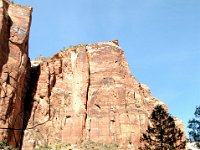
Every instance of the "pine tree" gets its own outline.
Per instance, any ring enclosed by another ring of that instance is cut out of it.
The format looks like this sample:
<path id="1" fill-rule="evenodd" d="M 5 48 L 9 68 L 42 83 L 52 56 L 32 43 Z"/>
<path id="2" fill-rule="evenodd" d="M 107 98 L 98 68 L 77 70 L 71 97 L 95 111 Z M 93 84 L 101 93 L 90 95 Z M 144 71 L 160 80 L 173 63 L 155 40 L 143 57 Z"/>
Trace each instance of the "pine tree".
<path id="1" fill-rule="evenodd" d="M 195 142 L 197 142 L 196 145 L 199 149 L 200 147 L 200 106 L 198 106 L 198 108 L 197 106 L 194 114 L 195 116 L 196 117 L 191 120 L 189 120 L 188 124 L 188 128 L 192 130 L 189 131 L 190 141 Z"/>
<path id="2" fill-rule="evenodd" d="M 142 141 L 144 145 L 139 149 L 144 150 L 177 150 L 184 149 L 186 144 L 186 141 L 182 140 L 183 138 L 183 132 L 176 126 L 173 116 L 172 118 L 161 105 L 157 105 L 154 109 L 151 115 L 150 120 L 151 124 L 149 125 L 147 130 L 145 134 L 144 132 L 141 140 Z"/>

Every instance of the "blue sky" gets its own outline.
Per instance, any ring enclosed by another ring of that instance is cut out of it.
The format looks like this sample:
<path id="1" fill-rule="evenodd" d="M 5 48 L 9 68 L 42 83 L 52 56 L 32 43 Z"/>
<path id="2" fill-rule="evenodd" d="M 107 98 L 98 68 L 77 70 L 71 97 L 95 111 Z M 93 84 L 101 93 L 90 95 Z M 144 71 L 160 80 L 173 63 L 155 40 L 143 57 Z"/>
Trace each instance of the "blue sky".
<path id="1" fill-rule="evenodd" d="M 61 0 L 57 1 L 45 0 L 14 0 L 14 2 L 24 5 L 28 5 L 33 7 L 33 14 L 30 39 L 30 57 L 33 59 L 41 55 L 48 57 L 56 53 L 61 49 L 68 46 L 83 43 L 93 43 L 103 41 L 109 41 L 114 39 L 118 39 L 120 45 L 123 49 L 130 67 L 132 74 L 136 76 L 137 80 L 149 86 L 153 95 L 166 103 L 169 108 L 172 115 L 176 116 L 185 122 L 185 126 L 187 126 L 188 119 L 192 118 L 196 106 L 200 104 L 200 0 L 110 0 Z"/>

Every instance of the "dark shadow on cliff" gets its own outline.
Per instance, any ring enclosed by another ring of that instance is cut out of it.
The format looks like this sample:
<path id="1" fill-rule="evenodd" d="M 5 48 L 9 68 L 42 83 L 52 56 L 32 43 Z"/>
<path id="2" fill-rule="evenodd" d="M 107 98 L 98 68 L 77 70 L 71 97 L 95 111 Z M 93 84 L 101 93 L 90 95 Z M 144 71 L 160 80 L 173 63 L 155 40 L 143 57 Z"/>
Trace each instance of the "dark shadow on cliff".
<path id="1" fill-rule="evenodd" d="M 3 66 L 7 63 L 10 51 L 9 44 L 10 32 L 10 28 L 12 24 L 12 21 L 8 15 L 7 16 L 5 11 L 3 12 L 6 17 L 4 19 L 1 30 L 0 31 L 0 43 L 1 41 L 0 46 L 0 77 L 1 77 L 3 69 Z M 4 95 L 5 93 L 5 92 L 2 85 L 3 83 L 1 82 L 4 82 L 0 80 L 0 91 L 4 91 Z M 6 5 L 5 8 L 6 11 L 8 9 L 8 5 Z M 1 100 L 1 96 L 0 98 Z"/>
<path id="2" fill-rule="evenodd" d="M 10 53 L 9 44 L 10 33 L 10 29 L 13 23 L 11 19 L 8 15 L 7 12 L 8 6 L 9 6 L 7 2 L 2 2 L 4 3 L 4 7 L 3 10 L 4 8 L 3 14 L 4 16 L 1 30 L 0 31 L 0 43 L 1 41 L 0 46 L 0 77 L 2 73 L 3 65 L 5 65 L 7 63 L 9 54 Z"/>
<path id="3" fill-rule="evenodd" d="M 24 132 L 27 128 L 28 123 L 31 116 L 32 108 L 33 108 L 34 98 L 36 91 L 38 81 L 40 74 L 40 66 L 35 66 L 31 67 L 29 82 L 27 91 L 24 102 L 24 108 L 23 125 L 23 132 L 21 138 L 21 142 L 20 147 L 22 146 L 23 142 Z"/>

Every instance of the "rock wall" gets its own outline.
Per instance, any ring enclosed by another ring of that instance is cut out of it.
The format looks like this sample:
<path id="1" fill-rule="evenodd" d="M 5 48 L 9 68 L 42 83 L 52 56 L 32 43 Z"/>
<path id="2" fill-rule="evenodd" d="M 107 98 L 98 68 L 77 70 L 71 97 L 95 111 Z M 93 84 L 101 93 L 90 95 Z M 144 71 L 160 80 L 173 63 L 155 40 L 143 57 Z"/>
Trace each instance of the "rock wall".
<path id="1" fill-rule="evenodd" d="M 32 62 L 31 65 L 28 55 L 28 46 L 32 8 L 13 4 L 6 0 L 0 0 L 0 141 L 5 140 L 11 145 L 20 149 L 31 150 L 38 146 L 57 144 L 80 143 L 84 141 L 92 141 L 102 143 L 108 143 L 119 144 L 122 150 L 128 148 L 137 150 L 140 145 L 140 138 L 141 134 L 146 128 L 149 122 L 148 117 L 151 113 L 155 105 L 160 104 L 164 105 L 163 103 L 152 96 L 147 86 L 138 82 L 131 74 L 122 50 L 118 45 L 118 40 L 93 44 L 75 46 L 61 52 L 46 60 L 43 58 Z M 182 126 L 179 121 L 179 126 Z"/>
<path id="2" fill-rule="evenodd" d="M 36 146 L 41 145 L 77 143 L 87 140 L 103 143 L 116 143 L 125 146 L 124 148 L 128 145 L 132 147 L 132 149 L 137 149 L 140 144 L 140 137 L 142 132 L 146 129 L 148 122 L 148 117 L 156 104 L 163 104 L 151 95 L 148 87 L 136 81 L 136 80 L 131 74 L 123 53 L 122 49 L 117 45 L 116 42 L 106 42 L 72 47 L 57 54 L 45 61 L 36 61 L 32 62 L 33 66 L 38 67 L 39 76 L 37 86 L 35 87 L 33 99 L 32 112 L 27 128 L 30 128 L 25 133 L 23 147 L 26 150 L 31 149 Z"/>
<path id="3" fill-rule="evenodd" d="M 7 1 L 0 0 L 0 141 L 5 140 L 15 147 L 19 147 L 21 145 L 23 129 L 24 105 L 24 100 L 27 87 L 26 88 L 28 76 L 30 68 L 30 63 L 28 55 L 28 41 L 30 26 L 32 9 L 29 7 L 24 7 L 17 5 L 12 4 Z"/>

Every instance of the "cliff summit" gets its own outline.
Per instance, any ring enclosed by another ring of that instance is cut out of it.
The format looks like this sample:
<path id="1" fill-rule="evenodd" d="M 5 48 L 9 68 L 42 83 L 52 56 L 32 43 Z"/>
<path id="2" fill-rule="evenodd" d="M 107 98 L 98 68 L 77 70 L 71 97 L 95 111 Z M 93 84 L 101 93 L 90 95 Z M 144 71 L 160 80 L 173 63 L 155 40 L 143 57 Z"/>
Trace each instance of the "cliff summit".
<path id="1" fill-rule="evenodd" d="M 77 143 L 88 141 L 103 143 L 112 143 L 120 145 L 123 150 L 129 147 L 136 150 L 141 146 L 140 139 L 141 135 L 146 129 L 149 122 L 149 117 L 153 109 L 156 105 L 160 104 L 167 108 L 162 102 L 154 97 L 147 86 L 138 82 L 134 76 L 132 76 L 123 52 L 117 40 L 106 42 L 101 42 L 94 44 L 87 44 L 75 46 L 60 52 L 48 59 L 41 58 L 31 62 L 28 55 L 29 36 L 30 30 L 32 7 L 23 7 L 16 5 L 4 0 L 0 0 L 0 140 L 5 140 L 14 147 L 25 150 L 30 150 L 43 145 Z"/>

